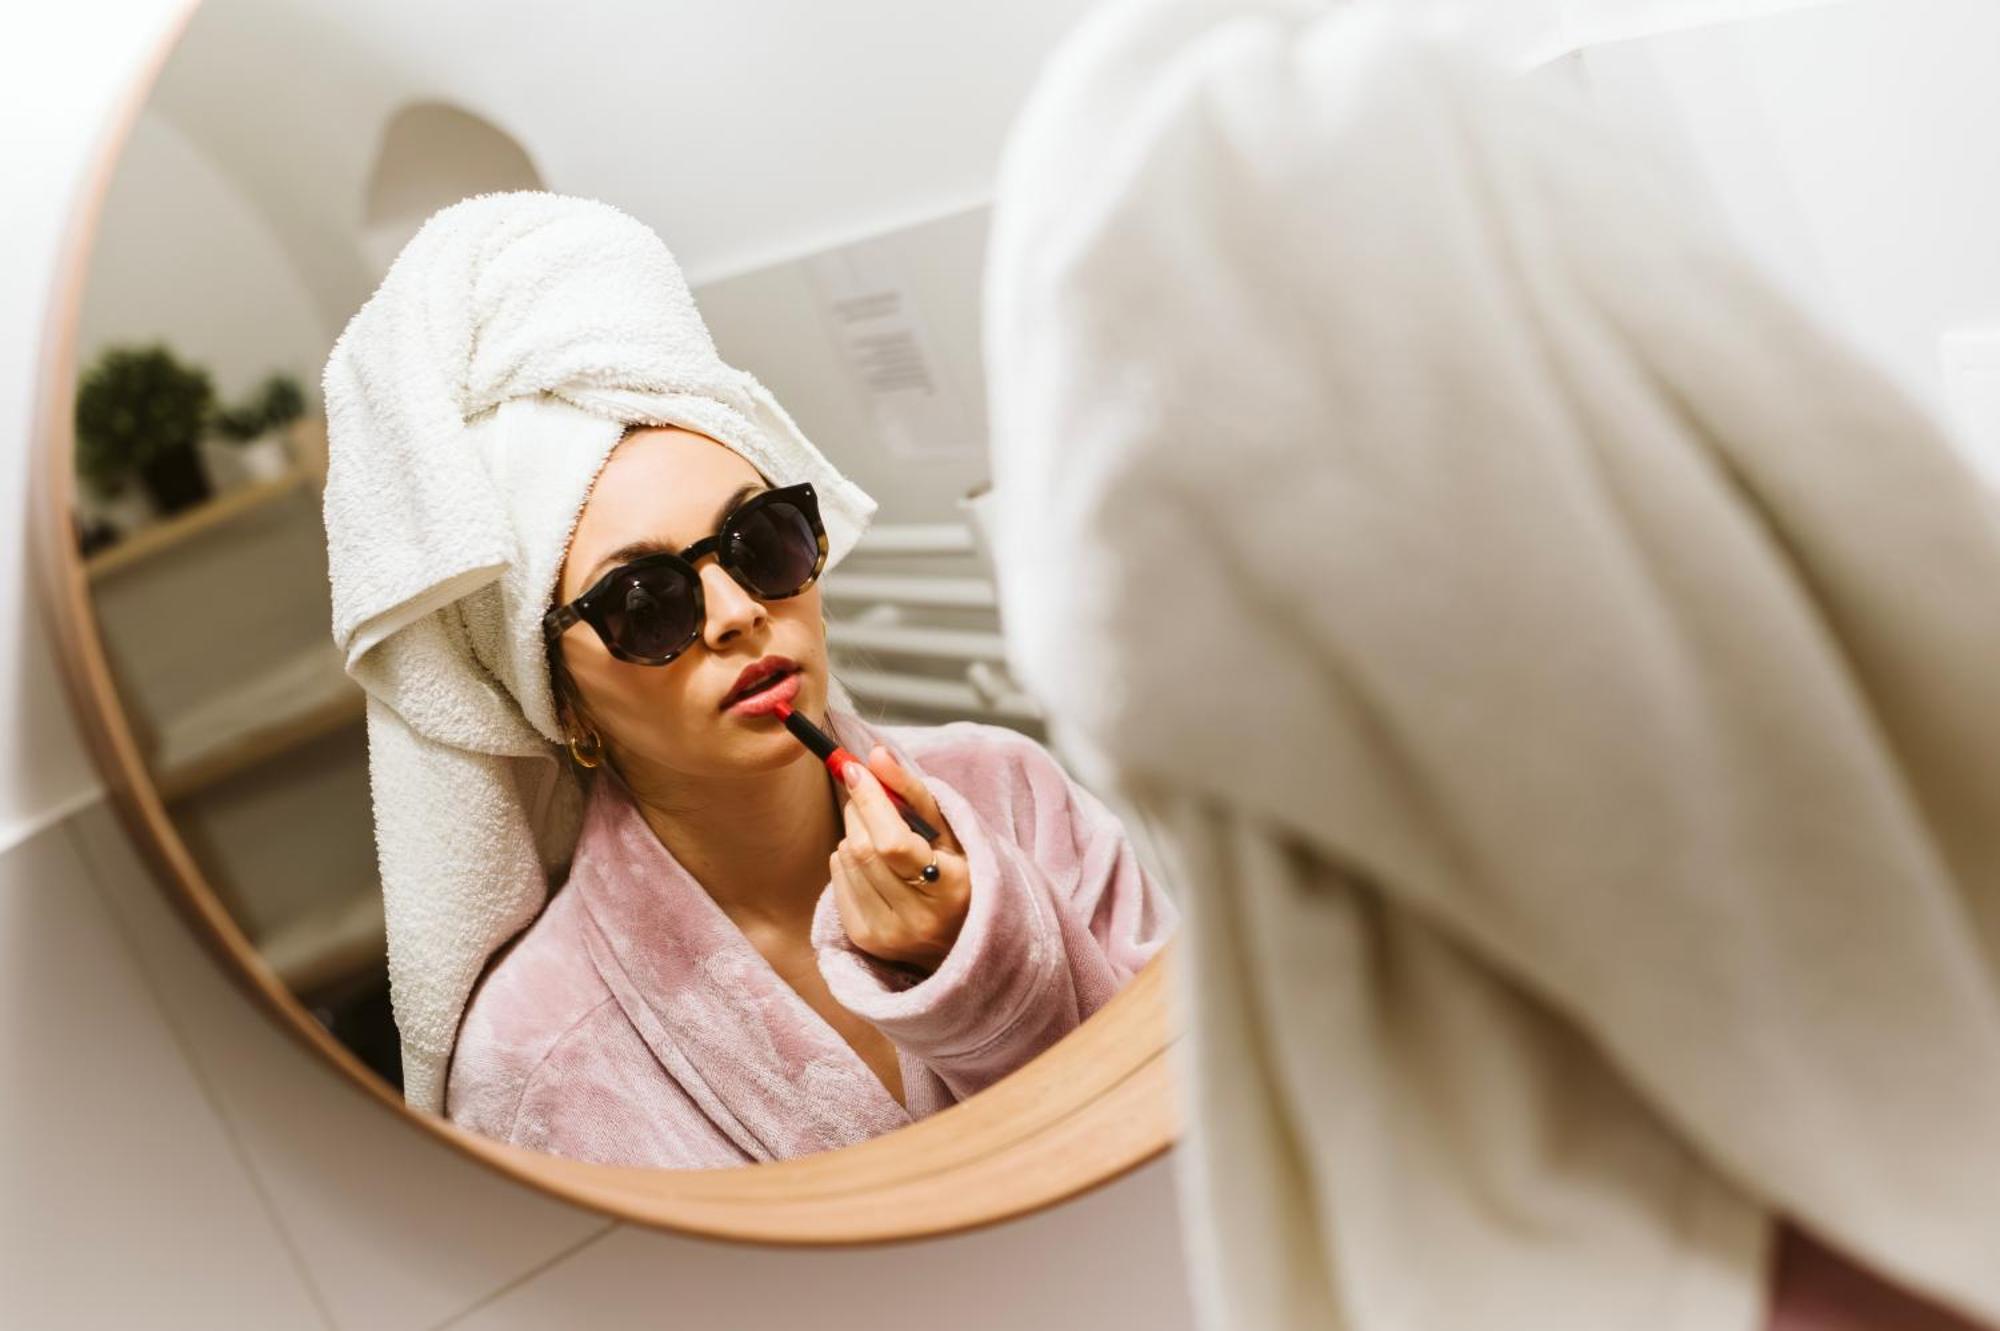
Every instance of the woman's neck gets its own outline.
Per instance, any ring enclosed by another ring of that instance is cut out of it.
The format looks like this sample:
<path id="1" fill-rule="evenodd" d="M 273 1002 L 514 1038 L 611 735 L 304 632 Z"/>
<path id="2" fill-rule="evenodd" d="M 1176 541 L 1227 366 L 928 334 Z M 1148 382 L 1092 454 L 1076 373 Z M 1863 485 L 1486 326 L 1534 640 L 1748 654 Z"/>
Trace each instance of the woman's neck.
<path id="1" fill-rule="evenodd" d="M 738 926 L 763 925 L 803 937 L 808 932 L 814 906 L 829 881 L 828 860 L 844 832 L 829 774 L 813 756 L 802 749 L 798 759 L 782 768 L 728 777 L 710 777 L 657 798 L 636 790 L 633 801 L 659 840 Z"/>

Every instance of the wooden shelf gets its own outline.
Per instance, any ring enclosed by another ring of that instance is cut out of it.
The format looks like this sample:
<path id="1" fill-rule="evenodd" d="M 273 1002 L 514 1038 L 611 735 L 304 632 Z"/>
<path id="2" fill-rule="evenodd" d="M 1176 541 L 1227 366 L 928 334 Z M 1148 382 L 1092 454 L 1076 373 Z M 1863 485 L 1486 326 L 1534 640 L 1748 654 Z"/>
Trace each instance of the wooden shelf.
<path id="1" fill-rule="evenodd" d="M 293 993 L 307 994 L 352 977 L 381 963 L 386 954 L 386 929 L 383 898 L 378 887 L 371 885 L 351 897 L 328 902 L 301 918 L 287 923 L 255 941 L 259 954 Z"/>
<path id="2" fill-rule="evenodd" d="M 96 552 L 84 561 L 85 576 L 92 581 L 110 576 L 185 541 L 276 502 L 315 479 L 304 467 L 295 467 L 281 477 L 235 487 L 193 507 L 135 531 L 109 547 Z"/>
<path id="3" fill-rule="evenodd" d="M 300 655 L 278 671 L 160 726 L 160 743 L 153 757 L 154 776 L 163 801 L 182 800 L 235 774 L 364 719 L 366 694 L 342 671 L 339 655 L 330 642 Z"/>

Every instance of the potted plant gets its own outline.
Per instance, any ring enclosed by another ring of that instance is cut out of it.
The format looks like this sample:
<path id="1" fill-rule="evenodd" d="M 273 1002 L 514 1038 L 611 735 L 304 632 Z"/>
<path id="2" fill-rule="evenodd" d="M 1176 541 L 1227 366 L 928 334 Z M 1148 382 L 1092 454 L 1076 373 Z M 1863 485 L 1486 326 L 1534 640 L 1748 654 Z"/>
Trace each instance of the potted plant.
<path id="1" fill-rule="evenodd" d="M 181 363 L 162 343 L 149 346 L 108 348 L 83 378 L 78 391 L 75 418 L 78 471 L 100 495 L 108 497 L 123 494 L 129 478 L 136 476 L 159 513 L 168 514 L 201 502 L 212 492 L 197 446 L 212 411 L 213 389 L 207 371 Z"/>
<path id="2" fill-rule="evenodd" d="M 268 377 L 254 392 L 236 406 L 218 412 L 215 419 L 216 430 L 227 443 L 245 480 L 271 480 L 283 475 L 295 464 L 288 440 L 290 428 L 305 412 L 304 395 L 297 378 L 278 372 Z"/>

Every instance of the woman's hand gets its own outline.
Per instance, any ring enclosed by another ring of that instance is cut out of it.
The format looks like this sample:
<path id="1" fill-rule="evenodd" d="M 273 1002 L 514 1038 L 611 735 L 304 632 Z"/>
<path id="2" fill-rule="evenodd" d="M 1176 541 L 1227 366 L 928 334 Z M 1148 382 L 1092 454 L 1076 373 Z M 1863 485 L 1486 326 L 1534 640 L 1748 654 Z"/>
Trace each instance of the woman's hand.
<path id="1" fill-rule="evenodd" d="M 969 868 L 962 848 L 927 788 L 879 743 L 868 754 L 866 773 L 859 763 L 848 765 L 848 788 L 842 811 L 847 833 L 828 863 L 844 928 L 855 947 L 879 959 L 928 976 L 945 958 L 965 921 L 970 899 Z M 941 834 L 930 844 L 907 826 L 883 786 L 891 788 Z M 912 882 L 935 855 L 939 872 L 937 883 Z"/>

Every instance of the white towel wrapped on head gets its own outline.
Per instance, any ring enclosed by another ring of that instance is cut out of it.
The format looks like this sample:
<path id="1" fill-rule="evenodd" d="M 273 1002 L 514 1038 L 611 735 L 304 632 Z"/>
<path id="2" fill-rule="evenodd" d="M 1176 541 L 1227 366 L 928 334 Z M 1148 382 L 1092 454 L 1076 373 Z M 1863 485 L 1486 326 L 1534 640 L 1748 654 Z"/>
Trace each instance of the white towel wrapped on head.
<path id="1" fill-rule="evenodd" d="M 524 191 L 477 195 L 438 212 L 417 232 L 334 345 L 322 379 L 330 439 L 324 510 L 333 607 L 332 632 L 350 675 L 366 689 L 371 790 L 387 920 L 392 1003 L 401 1039 L 405 1098 L 415 1107 L 441 1112 L 445 1073 L 466 997 L 490 953 L 535 918 L 578 833 L 580 790 L 564 754 L 541 628 L 572 532 L 595 477 L 630 424 L 683 426 L 741 453 L 772 485 L 813 482 L 827 530 L 830 568 L 853 546 L 875 511 L 876 501 L 840 474 L 754 377 L 721 361 L 672 254 L 647 226 L 596 200 Z"/>

